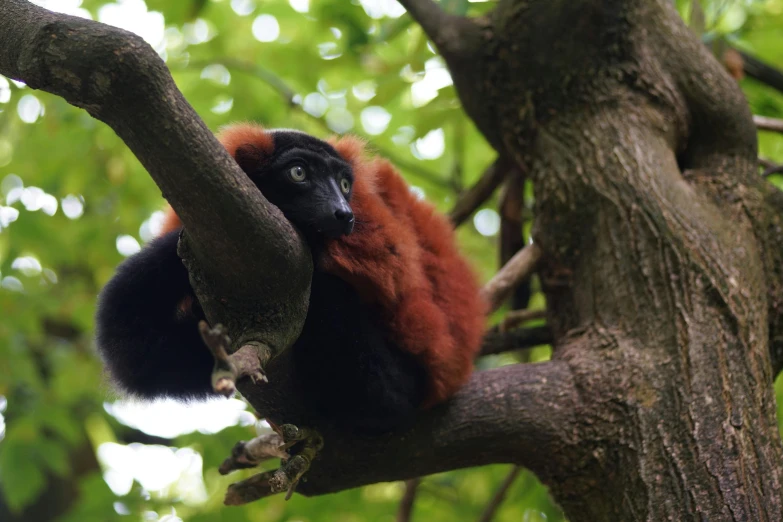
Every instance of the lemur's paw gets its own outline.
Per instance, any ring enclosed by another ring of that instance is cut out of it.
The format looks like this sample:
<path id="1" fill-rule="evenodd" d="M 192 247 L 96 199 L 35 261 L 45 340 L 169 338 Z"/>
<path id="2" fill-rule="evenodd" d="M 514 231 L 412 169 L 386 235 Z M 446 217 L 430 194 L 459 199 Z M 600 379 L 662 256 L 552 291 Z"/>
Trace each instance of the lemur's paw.
<path id="1" fill-rule="evenodd" d="M 298 484 L 323 446 L 323 439 L 316 431 L 289 424 L 284 424 L 278 427 L 272 424 L 275 433 L 261 436 L 246 443 L 238 443 L 232 451 L 232 455 L 221 465 L 220 472 L 224 474 L 234 469 L 251 467 L 266 459 L 280 456 L 282 465 L 278 469 L 258 474 L 229 486 L 224 501 L 225 505 L 238 505 L 286 491 L 286 500 L 290 498 Z"/>
<path id="2" fill-rule="evenodd" d="M 229 355 L 231 341 L 224 327 L 220 323 L 211 328 L 205 321 L 199 321 L 199 330 L 202 338 L 214 357 L 215 363 L 211 378 L 213 390 L 217 393 L 227 397 L 232 397 L 236 390 L 236 381 L 243 377 L 250 377 L 254 384 L 268 381 L 263 367 L 271 357 L 271 349 L 263 343 L 250 342 L 242 346 L 235 352 Z"/>
<path id="3" fill-rule="evenodd" d="M 282 438 L 278 433 L 267 433 L 254 438 L 249 441 L 240 441 L 232 448 L 231 455 L 225 459 L 219 468 L 219 472 L 224 476 L 234 470 L 252 468 L 269 459 L 273 458 L 288 459 L 290 456 L 286 450 L 285 443 Z"/>

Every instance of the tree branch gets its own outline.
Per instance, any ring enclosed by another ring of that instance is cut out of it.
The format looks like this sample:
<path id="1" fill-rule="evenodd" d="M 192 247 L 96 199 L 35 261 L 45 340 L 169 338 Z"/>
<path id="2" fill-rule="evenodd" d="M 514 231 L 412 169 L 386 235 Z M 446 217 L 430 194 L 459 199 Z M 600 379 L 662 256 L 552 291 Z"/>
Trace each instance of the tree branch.
<path id="1" fill-rule="evenodd" d="M 518 328 L 509 331 L 503 332 L 498 328 L 494 328 L 488 331 L 484 338 L 480 356 L 492 355 L 512 351 L 531 348 L 543 345 L 552 344 L 554 340 L 551 332 L 548 326 L 541 326 L 529 328 Z"/>
<path id="2" fill-rule="evenodd" d="M 455 227 L 460 225 L 482 204 L 487 200 L 502 182 L 511 166 L 509 162 L 500 156 L 484 171 L 479 180 L 464 193 L 460 197 L 452 209 L 449 213 L 449 217 Z"/>
<path id="3" fill-rule="evenodd" d="M 542 319 L 546 317 L 546 310 L 517 309 L 509 312 L 498 325 L 499 331 L 506 332 L 526 322 L 537 319 Z"/>
<path id="4" fill-rule="evenodd" d="M 433 0 L 399 0 L 414 20 L 419 23 L 427 35 L 431 38 L 442 54 L 454 54 L 460 52 L 463 27 L 460 23 L 468 19 L 451 15 L 442 10 Z"/>
<path id="5" fill-rule="evenodd" d="M 730 48 L 741 55 L 743 70 L 746 75 L 783 93 L 783 73 L 779 70 L 767 64 L 755 57 L 743 51 L 736 48 Z"/>
<path id="6" fill-rule="evenodd" d="M 59 96 L 108 124 L 137 156 L 185 224 L 187 232 L 179 246 L 192 275 L 197 278 L 196 290 L 211 322 L 224 322 L 232 332 L 241 331 L 279 351 L 289 345 L 297 337 L 306 312 L 311 261 L 307 248 L 277 208 L 269 204 L 207 128 L 176 87 L 163 61 L 147 43 L 132 33 L 89 20 L 53 13 L 23 0 L 4 0 L 0 5 L 0 73 Z M 217 302 L 206 294 L 232 297 Z M 246 309 L 256 312 L 251 316 L 241 313 L 240 301 Z"/>
<path id="7" fill-rule="evenodd" d="M 783 133 L 783 119 L 779 119 L 756 115 L 752 117 L 757 129 L 767 131 L 775 132 L 779 133 Z"/>
<path id="8" fill-rule="evenodd" d="M 523 465 L 537 473 L 552 468 L 554 455 L 562 454 L 565 446 L 578 445 L 576 425 L 583 420 L 576 417 L 579 400 L 568 365 L 561 360 L 535 364 L 520 364 L 475 373 L 468 384 L 449 401 L 419 415 L 413 427 L 393 434 L 370 438 L 344 433 L 332 433 L 327 429 L 322 430 L 326 444 L 308 473 L 306 482 L 301 483 L 297 491 L 306 495 L 325 494 L 376 482 L 402 480 L 460 468 L 491 463 L 511 463 Z"/>
<path id="9" fill-rule="evenodd" d="M 412 515 L 416 497 L 421 480 L 420 478 L 415 478 L 405 481 L 405 491 L 399 506 L 397 516 L 397 522 L 410 522 Z"/>
<path id="10" fill-rule="evenodd" d="M 504 499 L 511 486 L 518 476 L 521 471 L 521 467 L 514 466 L 502 483 L 500 487 L 493 497 L 478 522 L 491 522 Z"/>
<path id="11" fill-rule="evenodd" d="M 491 311 L 497 310 L 517 285 L 521 283 L 524 279 L 530 276 L 542 255 L 541 249 L 535 244 L 529 244 L 510 259 L 492 279 L 486 284 L 482 290 L 482 294 L 489 305 Z"/>
<path id="12" fill-rule="evenodd" d="M 776 174 L 783 173 L 783 164 L 779 165 L 777 165 L 767 168 L 762 174 L 763 177 L 767 177 L 771 175 Z"/>

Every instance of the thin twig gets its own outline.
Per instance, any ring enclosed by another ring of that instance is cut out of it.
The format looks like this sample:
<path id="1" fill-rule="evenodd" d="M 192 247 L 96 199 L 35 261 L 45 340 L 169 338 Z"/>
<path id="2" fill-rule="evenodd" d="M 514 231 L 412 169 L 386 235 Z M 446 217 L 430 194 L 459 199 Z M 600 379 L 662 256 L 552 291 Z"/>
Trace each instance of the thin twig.
<path id="1" fill-rule="evenodd" d="M 553 343 L 553 336 L 548 326 L 541 326 L 529 328 L 519 328 L 505 332 L 500 332 L 498 328 L 491 329 L 484 337 L 480 356 L 492 355 L 531 348 Z"/>
<path id="2" fill-rule="evenodd" d="M 760 157 L 758 158 L 759 166 L 760 168 L 767 169 L 772 168 L 778 166 L 776 165 L 778 164 L 773 161 L 766 158 Z"/>
<path id="3" fill-rule="evenodd" d="M 756 115 L 753 116 L 754 123 L 759 131 L 760 130 L 783 133 L 783 119 L 779 119 Z"/>
<path id="4" fill-rule="evenodd" d="M 486 508 L 479 520 L 479 522 L 491 522 L 504 499 L 509 489 L 521 471 L 521 467 L 514 466 L 511 471 L 504 480 L 500 487 Z"/>
<path id="5" fill-rule="evenodd" d="M 526 322 L 533 320 L 544 318 L 546 315 L 546 310 L 538 310 L 522 309 L 520 310 L 513 310 L 508 313 L 498 325 L 498 330 L 503 333 L 509 331 Z"/>
<path id="6" fill-rule="evenodd" d="M 399 506 L 396 521 L 399 522 L 410 522 L 418 489 L 421 482 L 421 478 L 416 478 L 405 481 L 405 490 Z"/>
<path id="7" fill-rule="evenodd" d="M 483 297 L 490 306 L 490 311 L 497 310 L 517 285 L 521 283 L 524 279 L 530 276 L 542 255 L 541 249 L 535 244 L 529 244 L 510 259 L 484 287 L 482 290 Z"/>
<path id="8" fill-rule="evenodd" d="M 507 173 L 510 166 L 509 161 L 499 157 L 484 171 L 479 180 L 466 191 L 460 197 L 449 214 L 451 220 L 455 227 L 460 225 L 483 203 L 490 197 L 497 187 L 501 184 Z"/>
<path id="9" fill-rule="evenodd" d="M 765 170 L 762 174 L 763 177 L 767 177 L 774 174 L 783 173 L 783 164 L 779 164 L 781 165 L 775 165 L 770 167 Z"/>
<path id="10" fill-rule="evenodd" d="M 774 67 L 763 62 L 757 58 L 739 49 L 733 48 L 740 56 L 743 62 L 743 69 L 745 74 L 749 77 L 783 93 L 783 72 Z"/>

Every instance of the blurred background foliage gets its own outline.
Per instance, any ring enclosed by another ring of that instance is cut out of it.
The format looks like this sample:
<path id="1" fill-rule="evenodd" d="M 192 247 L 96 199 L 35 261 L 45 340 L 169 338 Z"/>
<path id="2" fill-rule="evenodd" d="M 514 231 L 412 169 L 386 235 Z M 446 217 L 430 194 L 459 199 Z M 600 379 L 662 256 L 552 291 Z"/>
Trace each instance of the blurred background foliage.
<path id="1" fill-rule="evenodd" d="M 0 77 L 0 520 L 48 521 L 175 520 L 199 521 L 392 521 L 405 488 L 402 483 L 378 484 L 315 499 L 277 497 L 238 508 L 222 508 L 222 497 L 228 483 L 242 476 L 222 477 L 215 470 L 234 443 L 264 429 L 240 399 L 182 406 L 164 402 L 146 406 L 118 400 L 106 384 L 91 340 L 96 296 L 122 258 L 137 251 L 159 229 L 164 202 L 154 183 L 112 130 L 58 98 Z M 165 59 L 179 87 L 212 130 L 236 120 L 253 120 L 271 127 L 293 127 L 321 136 L 349 132 L 368 138 L 377 152 L 393 159 L 414 188 L 446 212 L 496 156 L 462 112 L 446 68 L 420 29 L 394 0 L 147 0 L 38 0 L 45 7 L 119 26 L 142 35 Z M 709 46 L 731 45 L 783 70 L 783 0 L 678 0 L 675 6 Z M 426 477 L 419 486 L 412 520 L 450 521 L 477 520 L 508 473 L 509 466 L 490 466 Z M 459 229 L 460 241 L 484 281 L 497 269 L 499 218 L 493 198 Z M 564 520 L 542 485 L 524 470 L 513 484 L 494 520 L 502 521 Z M 783 94 L 747 77 L 740 81 L 754 113 L 783 118 Z M 481 368 L 548 358 L 548 346 L 528 352 L 483 358 Z M 783 162 L 783 136 L 761 132 L 759 155 L 778 164 Z M 441 1 L 450 12 L 475 16 L 492 8 L 493 2 Z M 534 280 L 529 307 L 543 309 L 545 302 Z M 528 210 L 533 196 L 528 186 L 524 198 Z"/>

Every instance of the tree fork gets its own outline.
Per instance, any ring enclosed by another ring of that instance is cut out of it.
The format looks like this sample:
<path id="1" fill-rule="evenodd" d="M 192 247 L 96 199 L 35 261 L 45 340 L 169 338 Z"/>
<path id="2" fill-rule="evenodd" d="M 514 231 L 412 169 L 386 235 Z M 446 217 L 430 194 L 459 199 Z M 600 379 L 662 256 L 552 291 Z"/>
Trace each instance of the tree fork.
<path id="1" fill-rule="evenodd" d="M 580 434 L 588 449 L 571 454 L 568 465 L 539 473 L 572 520 L 781 520 L 781 443 L 776 422 L 772 378 L 780 366 L 781 240 L 779 193 L 756 174 L 756 129 L 739 88 L 687 29 L 667 1 L 505 1 L 480 22 L 483 43 L 460 56 L 443 52 L 464 107 L 495 147 L 528 166 L 536 197 L 534 240 L 542 248 L 541 277 L 548 303 L 548 322 L 555 338 L 553 359 L 568 362 L 585 409 L 595 416 Z M 421 26 L 429 32 L 433 15 L 429 8 Z M 403 5 L 430 4 L 429 0 L 408 0 Z"/>

